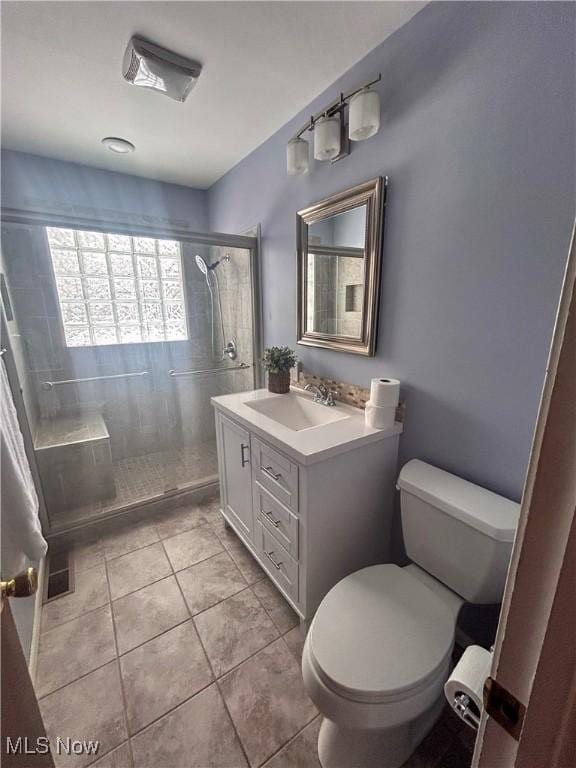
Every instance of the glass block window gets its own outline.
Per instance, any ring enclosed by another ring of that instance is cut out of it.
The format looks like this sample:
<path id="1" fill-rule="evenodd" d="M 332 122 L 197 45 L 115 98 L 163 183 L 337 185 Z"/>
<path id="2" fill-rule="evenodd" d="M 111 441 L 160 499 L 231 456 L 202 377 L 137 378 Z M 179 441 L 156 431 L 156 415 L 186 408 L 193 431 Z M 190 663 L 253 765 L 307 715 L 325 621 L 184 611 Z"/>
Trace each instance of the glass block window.
<path id="1" fill-rule="evenodd" d="M 181 340 L 188 339 L 187 316 L 185 304 L 181 247 L 178 241 L 48 227 L 46 231 L 55 277 L 66 343 L 68 347 Z"/>

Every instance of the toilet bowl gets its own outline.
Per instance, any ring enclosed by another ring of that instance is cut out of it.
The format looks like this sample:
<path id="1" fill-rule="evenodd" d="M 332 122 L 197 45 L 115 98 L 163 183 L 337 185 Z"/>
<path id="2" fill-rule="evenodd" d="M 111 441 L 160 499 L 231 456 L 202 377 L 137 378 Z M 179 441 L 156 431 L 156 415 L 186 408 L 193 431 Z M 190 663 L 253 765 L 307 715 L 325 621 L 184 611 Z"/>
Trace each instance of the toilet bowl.
<path id="1" fill-rule="evenodd" d="M 306 638 L 302 663 L 303 678 L 307 691 L 324 717 L 319 740 L 319 757 L 324 768 L 370 768 L 375 765 L 391 768 L 402 765 L 433 725 L 443 706 L 443 686 L 450 673 L 456 619 L 462 599 L 439 584 L 433 589 L 425 573 L 420 574 L 414 565 L 403 568 L 390 564 L 382 564 L 358 571 L 340 582 L 330 591 L 318 609 Z"/>
<path id="2" fill-rule="evenodd" d="M 323 768 L 399 768 L 410 756 L 440 716 L 444 704 L 443 687 L 451 671 L 451 660 L 457 616 L 465 599 L 490 603 L 502 590 L 520 506 L 417 460 L 405 466 L 399 477 L 403 526 L 408 554 L 417 552 L 426 569 L 416 563 L 403 567 L 392 564 L 373 565 L 351 574 L 334 586 L 323 599 L 310 626 L 303 651 L 302 670 L 306 690 L 324 717 L 319 733 L 318 755 Z M 442 528 L 443 538 L 428 529 Z M 471 548 L 477 549 L 476 559 L 470 559 Z"/>

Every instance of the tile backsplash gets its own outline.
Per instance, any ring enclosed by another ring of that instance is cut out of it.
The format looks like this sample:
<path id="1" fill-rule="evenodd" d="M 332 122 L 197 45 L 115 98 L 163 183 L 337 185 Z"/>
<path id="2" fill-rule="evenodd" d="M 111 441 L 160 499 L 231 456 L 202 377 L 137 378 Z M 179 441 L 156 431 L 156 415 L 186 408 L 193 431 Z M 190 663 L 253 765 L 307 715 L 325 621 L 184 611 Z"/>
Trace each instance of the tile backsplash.
<path id="1" fill-rule="evenodd" d="M 335 392 L 335 399 L 348 405 L 362 409 L 364 409 L 370 397 L 370 389 L 333 379 L 318 376 L 310 372 L 303 369 L 298 369 L 292 381 L 292 385 L 303 388 L 308 384 L 320 384 L 324 386 L 329 390 Z M 400 401 L 396 411 L 396 421 L 403 422 L 405 413 L 405 401 Z"/>

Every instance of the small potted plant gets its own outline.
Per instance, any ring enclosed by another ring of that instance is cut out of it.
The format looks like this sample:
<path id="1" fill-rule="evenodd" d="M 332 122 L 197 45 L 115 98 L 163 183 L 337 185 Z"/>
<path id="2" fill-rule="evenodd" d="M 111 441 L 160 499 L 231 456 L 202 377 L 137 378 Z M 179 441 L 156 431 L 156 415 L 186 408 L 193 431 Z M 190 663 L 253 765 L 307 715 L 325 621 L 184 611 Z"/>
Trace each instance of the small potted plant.
<path id="1" fill-rule="evenodd" d="M 268 391 L 278 394 L 284 394 L 290 392 L 290 369 L 296 365 L 297 359 L 295 352 L 288 347 L 271 347 L 265 349 L 262 361 L 264 367 L 268 372 Z"/>

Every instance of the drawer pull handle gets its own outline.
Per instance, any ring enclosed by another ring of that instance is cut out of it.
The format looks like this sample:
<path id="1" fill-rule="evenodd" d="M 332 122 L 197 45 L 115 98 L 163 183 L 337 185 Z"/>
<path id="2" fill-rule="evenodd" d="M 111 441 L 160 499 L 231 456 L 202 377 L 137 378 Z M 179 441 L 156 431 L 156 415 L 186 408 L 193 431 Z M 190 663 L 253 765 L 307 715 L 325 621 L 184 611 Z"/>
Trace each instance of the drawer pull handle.
<path id="1" fill-rule="evenodd" d="M 271 511 L 265 511 L 261 508 L 261 514 L 265 515 L 270 522 L 271 522 L 274 527 L 278 528 L 280 524 L 280 520 L 274 520 L 273 516 Z"/>
<path id="2" fill-rule="evenodd" d="M 268 552 L 264 551 L 265 556 L 269 559 L 277 570 L 281 570 L 282 562 L 277 563 L 272 556 L 274 553 L 274 551 Z"/>
<path id="3" fill-rule="evenodd" d="M 269 466 L 260 466 L 260 470 L 265 474 L 270 477 L 274 480 L 277 481 L 282 477 L 281 473 L 275 473 L 272 466 L 268 465 Z"/>
<path id="4" fill-rule="evenodd" d="M 249 446 L 245 444 L 242 443 L 240 447 L 241 447 L 241 466 L 244 467 L 245 465 L 249 463 L 249 459 L 245 457 L 245 453 L 244 452 Z"/>

